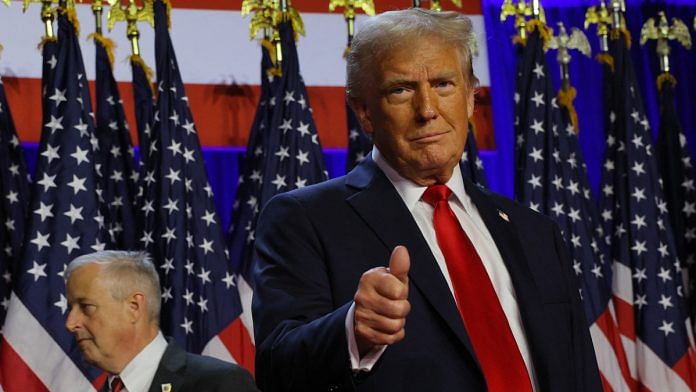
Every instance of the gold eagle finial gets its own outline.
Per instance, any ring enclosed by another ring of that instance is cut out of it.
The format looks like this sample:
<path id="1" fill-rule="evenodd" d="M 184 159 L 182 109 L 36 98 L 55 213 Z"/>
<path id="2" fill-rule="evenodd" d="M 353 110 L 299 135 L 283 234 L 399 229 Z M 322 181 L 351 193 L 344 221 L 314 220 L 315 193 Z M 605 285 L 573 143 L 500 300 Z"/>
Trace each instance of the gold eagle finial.
<path id="1" fill-rule="evenodd" d="M 343 13 L 347 24 L 348 32 L 347 46 L 346 47 L 343 54 L 344 58 L 348 55 L 350 46 L 355 32 L 355 17 L 356 9 L 362 9 L 367 15 L 372 16 L 375 14 L 375 9 L 373 0 L 330 0 L 329 6 L 329 10 L 332 11 L 339 7 L 345 8 Z"/>
<path id="2" fill-rule="evenodd" d="M 523 43 L 526 41 L 527 31 L 527 20 L 532 17 L 532 8 L 525 0 L 520 0 L 516 3 L 513 3 L 513 0 L 504 0 L 504 1 L 501 7 L 500 17 L 500 21 L 504 22 L 511 17 L 514 17 L 514 25 L 518 33 L 513 39 L 513 42 L 519 43 Z"/>
<path id="3" fill-rule="evenodd" d="M 440 0 L 431 0 L 431 5 L 430 9 L 436 11 L 441 11 L 442 9 L 441 3 Z M 462 6 L 461 0 L 450 0 L 456 7 L 461 8 Z"/>
<path id="4" fill-rule="evenodd" d="M 154 17 L 153 0 L 142 0 L 142 6 L 138 6 L 134 0 L 129 0 L 127 5 L 123 6 L 120 0 L 109 0 L 110 8 L 107 18 L 107 27 L 110 32 L 117 22 L 126 22 L 127 26 L 126 33 L 131 43 L 132 54 L 139 57 L 140 53 L 138 40 L 140 35 L 139 30 L 137 26 L 137 22 L 142 21 L 146 22 L 154 27 Z"/>
<path id="5" fill-rule="evenodd" d="M 558 22 L 559 31 L 558 35 L 551 37 L 549 44 L 549 48 L 556 49 L 559 51 L 558 59 L 561 64 L 569 64 L 570 60 L 569 49 L 574 49 L 589 57 L 591 54 L 591 48 L 588 40 L 583 31 L 575 27 L 571 28 L 571 34 L 568 35 L 564 25 L 562 22 Z"/>
<path id="6" fill-rule="evenodd" d="M 641 29 L 640 42 L 642 46 L 649 40 L 657 40 L 656 51 L 660 59 L 660 68 L 663 73 L 670 73 L 669 56 L 671 51 L 669 43 L 670 40 L 675 40 L 683 45 L 687 49 L 691 49 L 691 37 L 687 26 L 679 18 L 672 18 L 672 24 L 670 25 L 664 12 L 660 11 L 658 14 L 658 19 L 657 24 L 654 18 L 649 18 Z"/>

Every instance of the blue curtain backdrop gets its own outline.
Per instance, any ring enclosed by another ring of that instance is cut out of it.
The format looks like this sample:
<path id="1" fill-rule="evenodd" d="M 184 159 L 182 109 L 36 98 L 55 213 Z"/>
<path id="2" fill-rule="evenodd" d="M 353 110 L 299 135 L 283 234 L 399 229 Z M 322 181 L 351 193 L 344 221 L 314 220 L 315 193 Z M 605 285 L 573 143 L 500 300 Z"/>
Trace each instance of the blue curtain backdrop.
<path id="1" fill-rule="evenodd" d="M 515 85 L 515 51 L 510 38 L 515 33 L 512 19 L 504 24 L 499 21 L 499 11 L 502 0 L 483 0 L 483 6 L 490 66 L 492 103 L 493 107 L 497 147 L 494 172 L 486 167 L 492 190 L 513 197 L 513 126 L 514 114 L 513 97 Z M 634 1 L 626 0 L 626 14 L 627 24 L 633 39 L 631 53 L 655 141 L 658 129 L 658 100 L 655 81 L 659 71 L 654 40 L 641 47 L 639 43 L 641 26 L 650 17 L 655 17 L 659 11 L 665 11 L 668 18 L 679 17 L 689 28 L 694 38 L 693 22 L 696 11 L 696 0 L 646 1 Z M 581 145 L 588 167 L 588 172 L 593 189 L 597 195 L 604 149 L 602 90 L 603 83 L 601 67 L 595 60 L 574 52 L 570 67 L 571 83 L 579 92 L 574 104 L 578 113 Z M 692 157 L 696 157 L 696 52 L 674 44 L 671 59 L 672 72 L 678 83 L 675 90 L 676 105 Z M 599 0 L 540 0 L 546 12 L 547 24 L 557 32 L 557 22 L 564 22 L 567 29 L 574 27 L 583 29 L 585 12 L 588 7 L 599 4 Z M 547 55 L 554 83 L 558 87 L 560 83 L 555 51 L 549 51 Z M 590 27 L 586 33 L 592 47 L 593 56 L 599 51 L 595 27 Z"/>
<path id="2" fill-rule="evenodd" d="M 511 42 L 514 28 L 511 20 L 504 24 L 499 21 L 499 11 L 502 0 L 482 0 L 487 36 L 491 81 L 491 89 L 497 149 L 493 151 L 479 151 L 488 177 L 490 189 L 513 198 L 513 121 L 514 113 L 513 98 L 515 82 L 515 50 Z M 575 52 L 570 68 L 572 85 L 576 87 L 578 95 L 575 101 L 580 127 L 580 141 L 587 164 L 591 183 L 596 194 L 600 179 L 604 145 L 602 90 L 602 74 L 600 65 L 592 58 L 587 58 Z M 664 10 L 670 19 L 675 16 L 681 18 L 689 27 L 694 38 L 693 22 L 696 15 L 696 0 L 673 0 L 669 1 L 627 1 L 627 23 L 633 38 L 632 54 L 654 138 L 657 138 L 658 106 L 655 80 L 658 68 L 654 41 L 643 47 L 639 46 L 640 29 L 647 18 L 656 16 L 658 11 Z M 224 228 L 228 227 L 244 147 L 204 147 L 204 155 L 219 214 Z M 692 158 L 696 157 L 696 50 L 687 50 L 674 44 L 671 61 L 672 71 L 678 82 L 675 91 L 676 106 L 689 146 Z M 563 21 L 567 28 L 574 27 L 583 28 L 586 7 L 598 4 L 598 1 L 582 0 L 542 0 L 548 23 L 557 32 L 557 21 Z M 342 149 L 324 149 L 326 167 L 331 178 L 344 174 L 347 152 Z M 26 144 L 26 150 L 29 172 L 33 173 L 37 150 L 37 144 Z M 547 54 L 555 85 L 559 87 L 559 71 L 555 57 L 555 50 Z M 593 26 L 587 33 L 594 54 L 598 53 L 598 40 Z"/>

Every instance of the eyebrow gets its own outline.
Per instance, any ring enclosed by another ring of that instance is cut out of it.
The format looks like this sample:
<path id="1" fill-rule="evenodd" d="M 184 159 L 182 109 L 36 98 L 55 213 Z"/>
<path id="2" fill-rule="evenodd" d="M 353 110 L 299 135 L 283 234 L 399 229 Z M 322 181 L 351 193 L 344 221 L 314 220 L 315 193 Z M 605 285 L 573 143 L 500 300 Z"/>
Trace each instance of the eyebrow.
<path id="1" fill-rule="evenodd" d="M 401 85 L 412 86 L 417 84 L 417 81 L 404 77 L 395 77 L 397 78 L 389 79 L 385 80 L 382 84 L 382 88 L 385 89 L 397 85 Z M 444 71 L 428 79 L 430 82 L 437 81 L 453 79 L 457 78 L 457 72 L 453 71 Z"/>
<path id="2" fill-rule="evenodd" d="M 382 87 L 384 90 L 397 85 L 401 85 L 412 86 L 417 84 L 417 82 L 416 81 L 412 79 L 402 78 L 393 78 L 395 79 L 390 79 L 386 80 L 382 83 Z"/>
<path id="3" fill-rule="evenodd" d="M 70 300 L 68 300 L 68 304 L 73 304 L 82 302 L 86 300 L 87 300 L 87 298 L 83 296 L 81 297 L 77 297 L 72 299 L 72 301 Z"/>
<path id="4" fill-rule="evenodd" d="M 457 78 L 458 72 L 454 71 L 443 71 L 434 77 L 429 79 L 432 81 L 443 80 L 445 80 L 453 79 Z"/>

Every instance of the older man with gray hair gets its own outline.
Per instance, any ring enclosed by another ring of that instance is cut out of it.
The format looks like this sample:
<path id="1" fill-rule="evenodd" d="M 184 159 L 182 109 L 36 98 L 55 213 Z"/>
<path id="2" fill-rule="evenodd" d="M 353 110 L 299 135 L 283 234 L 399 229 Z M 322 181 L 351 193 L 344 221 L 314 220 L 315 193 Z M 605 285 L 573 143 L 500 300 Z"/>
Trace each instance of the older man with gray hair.
<path id="1" fill-rule="evenodd" d="M 372 155 L 346 176 L 277 196 L 264 207 L 256 230 L 257 261 L 254 272 L 253 314 L 257 347 L 256 375 L 261 390 L 269 391 L 600 391 L 601 383 L 568 252 L 557 226 L 550 220 L 514 202 L 481 189 L 463 177 L 459 164 L 467 140 L 468 120 L 473 113 L 476 82 L 471 65 L 472 23 L 459 13 L 412 9 L 387 12 L 364 21 L 353 40 L 347 64 L 348 100 L 363 128 L 374 140 Z"/>
<path id="2" fill-rule="evenodd" d="M 176 346 L 173 341 L 167 342 L 159 329 L 160 297 L 159 277 L 153 264 L 146 252 L 112 251 L 102 251 L 78 257 L 69 264 L 65 273 L 69 311 L 65 327 L 73 333 L 86 361 L 108 372 L 109 376 L 101 391 L 106 392 L 219 391 L 233 391 L 250 392 L 257 391 L 252 378 L 245 370 L 235 365 L 212 358 L 188 353 Z"/>

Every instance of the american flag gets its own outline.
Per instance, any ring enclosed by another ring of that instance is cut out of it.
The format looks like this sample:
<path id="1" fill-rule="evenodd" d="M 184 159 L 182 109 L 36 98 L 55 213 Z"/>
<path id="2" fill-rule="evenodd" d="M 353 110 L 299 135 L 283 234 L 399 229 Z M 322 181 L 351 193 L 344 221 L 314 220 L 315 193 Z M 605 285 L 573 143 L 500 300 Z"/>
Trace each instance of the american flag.
<path id="1" fill-rule="evenodd" d="M 229 230 L 229 239 L 230 257 L 237 271 L 241 272 L 242 277 L 246 282 L 250 281 L 250 265 L 253 255 L 253 238 L 250 234 L 250 228 L 255 222 L 261 206 L 258 201 L 261 193 L 266 156 L 264 154 L 270 127 L 270 123 L 273 108 L 276 106 L 278 90 L 277 85 L 278 79 L 272 76 L 268 76 L 267 71 L 273 67 L 270 57 L 266 48 L 262 46 L 261 74 L 261 93 L 245 154 L 234 202 L 231 223 Z"/>
<path id="2" fill-rule="evenodd" d="M 278 27 L 283 51 L 282 74 L 278 83 L 272 110 L 269 129 L 266 141 L 265 158 L 259 203 L 262 207 L 270 198 L 277 194 L 326 180 L 328 176 L 324 165 L 322 151 L 309 102 L 306 88 L 300 72 L 296 46 L 292 26 L 289 22 L 283 22 Z"/>
<path id="3" fill-rule="evenodd" d="M 154 105 L 151 75 L 152 71 L 145 63 L 143 59 L 138 55 L 132 55 L 130 59 L 132 74 L 133 99 L 135 111 L 136 124 L 140 153 L 140 165 L 141 169 L 146 166 L 145 163 L 150 152 L 149 143 L 151 136 L 151 130 L 154 120 Z"/>
<path id="4" fill-rule="evenodd" d="M 682 130 L 673 100 L 673 90 L 674 86 L 669 78 L 661 85 L 660 94 L 660 120 L 657 150 L 658 163 L 664 188 L 666 202 L 675 239 L 677 254 L 688 279 L 689 285 L 687 290 L 691 321 L 696 317 L 696 261 L 696 191 L 695 176 L 687 146 L 686 138 Z"/>
<path id="5" fill-rule="evenodd" d="M 463 169 L 464 176 L 468 178 L 475 183 L 483 187 L 488 187 L 488 183 L 483 164 L 479 156 L 473 123 L 469 122 L 469 131 L 464 152 L 462 156 L 461 162 Z"/>
<path id="6" fill-rule="evenodd" d="M 258 70 L 260 57 L 258 44 L 247 39 L 249 19 L 240 14 L 241 0 L 173 0 L 172 5 L 172 31 L 178 59 L 202 146 L 246 146 L 260 92 L 261 81 Z M 347 147 L 347 122 L 344 118 L 345 98 L 345 61 L 342 57 L 346 44 L 346 25 L 343 13 L 329 12 L 328 1 L 308 0 L 292 0 L 292 4 L 302 15 L 307 36 L 303 38 L 297 49 L 303 77 L 312 105 L 315 122 L 323 148 L 343 149 Z M 13 37 L 3 52 L 2 66 L 14 87 L 8 92 L 13 108 L 13 115 L 22 142 L 38 142 L 40 133 L 33 105 L 19 105 L 19 98 L 28 94 L 39 94 L 40 67 L 35 65 L 36 48 L 42 29 L 33 25 L 40 22 L 30 12 L 23 14 L 20 7 L 8 7 L 0 15 L 0 37 Z M 116 25 L 110 37 L 116 42 L 114 74 L 119 83 L 126 111 L 140 108 L 127 88 L 133 79 L 130 67 L 118 61 L 132 54 L 124 23 Z M 485 100 L 477 107 L 472 120 L 477 125 L 479 148 L 494 149 L 491 100 Z M 473 59 L 475 73 L 480 81 L 479 89 L 481 97 L 490 97 L 490 77 L 488 63 L 489 39 L 479 39 L 480 56 Z M 462 1 L 462 8 L 458 8 L 448 1 L 441 1 L 443 9 L 456 9 L 472 18 L 476 37 L 487 37 L 481 0 Z M 142 59 L 154 68 L 154 43 L 152 28 L 140 24 Z M 412 0 L 376 0 L 376 12 L 411 7 Z M 78 17 L 88 27 L 93 16 L 90 4 L 76 2 Z M 91 53 L 92 45 L 83 46 L 89 79 L 93 79 L 94 57 Z M 358 31 L 365 15 L 358 14 L 356 23 Z M 225 37 L 227 45 L 220 47 L 221 37 Z M 135 129 L 135 120 L 130 116 L 130 126 Z"/>
<path id="7" fill-rule="evenodd" d="M 610 249 L 610 256 L 613 261 L 613 291 L 617 320 L 632 375 L 641 387 L 657 391 L 690 391 L 696 388 L 692 356 L 694 347 L 684 295 L 680 265 L 671 228 L 666 202 L 662 194 L 656 160 L 654 156 L 649 123 L 646 116 L 625 39 L 611 39 L 610 50 L 614 63 L 614 75 L 605 82 L 605 88 L 614 90 L 605 95 L 608 99 L 607 140 L 601 184 L 600 207 L 606 242 Z"/>
<path id="8" fill-rule="evenodd" d="M 28 207 L 29 195 L 29 183 L 23 149 L 19 141 L 6 96 L 2 79 L 0 77 L 0 194 L 2 198 L 0 202 L 0 275 L 0 298 L 2 306 L 0 310 L 0 326 L 4 320 L 12 288 L 12 282 L 21 254 L 23 242 L 25 222 Z"/>
<path id="9" fill-rule="evenodd" d="M 66 11 L 58 9 L 58 41 L 46 41 L 43 47 L 44 64 L 43 131 L 28 217 L 24 253 L 16 272 L 16 280 L 4 328 L 4 338 L 0 361 L 3 389 L 7 391 L 78 390 L 93 390 L 92 382 L 101 374 L 100 370 L 88 366 L 83 362 L 74 338 L 64 326 L 67 309 L 63 273 L 69 261 L 79 255 L 103 249 L 107 235 L 100 203 L 97 197 L 99 180 L 95 166 L 95 151 L 99 144 L 95 136 L 87 79 L 75 29 L 66 16 Z"/>
<path id="10" fill-rule="evenodd" d="M 138 245 L 136 227 L 136 196 L 139 174 L 135 165 L 133 148 L 122 102 L 112 70 L 111 57 L 108 52 L 113 45 L 112 41 L 98 33 L 93 34 L 96 51 L 96 135 L 99 142 L 99 169 L 102 175 L 102 197 L 107 206 L 106 223 L 111 239 L 111 244 L 117 249 L 136 249 Z"/>
<path id="11" fill-rule="evenodd" d="M 254 367 L 255 355 L 253 332 L 253 323 L 251 315 L 251 299 L 253 292 L 250 284 L 251 280 L 250 273 L 254 253 L 252 228 L 255 224 L 261 206 L 259 202 L 263 180 L 262 176 L 266 158 L 264 152 L 267 147 L 266 142 L 269 131 L 272 109 L 276 104 L 278 91 L 277 86 L 279 79 L 267 74 L 273 66 L 266 46 L 261 46 L 262 57 L 261 62 L 261 94 L 250 133 L 234 201 L 228 239 L 230 258 L 239 277 L 238 284 L 243 310 L 241 317 L 243 324 L 237 332 L 240 346 L 244 348 L 239 355 L 235 357 L 241 365 L 252 371 Z"/>
<path id="12" fill-rule="evenodd" d="M 607 390 L 632 390 L 633 386 L 626 358 L 613 314 L 611 299 L 611 265 L 604 244 L 596 205 L 590 189 L 586 168 L 575 130 L 567 114 L 559 108 L 547 67 L 543 45 L 539 30 L 547 26 L 538 26 L 528 37 L 520 61 L 517 97 L 527 97 L 517 101 L 517 112 L 519 116 L 517 135 L 522 135 L 524 141 L 519 152 L 522 177 L 519 182 L 523 185 L 517 198 L 531 208 L 549 216 L 558 224 L 567 242 L 576 275 L 600 369 Z"/>
<path id="13" fill-rule="evenodd" d="M 325 180 L 327 176 L 324 166 L 322 153 L 305 86 L 300 73 L 296 47 L 292 27 L 289 22 L 280 24 L 278 28 L 282 45 L 282 75 L 269 81 L 264 76 L 271 63 L 264 50 L 262 60 L 262 94 L 251 133 L 240 185 L 235 202 L 229 242 L 232 259 L 241 277 L 239 285 L 244 307 L 244 323 L 251 336 L 254 332 L 251 317 L 251 295 L 250 276 L 254 253 L 254 235 L 259 209 L 274 195 Z"/>
<path id="14" fill-rule="evenodd" d="M 346 172 L 350 171 L 362 161 L 370 152 L 372 148 L 372 140 L 362 129 L 357 119 L 355 114 L 350 106 L 346 104 L 347 123 L 348 133 L 348 152 L 346 168 Z"/>
<path id="15" fill-rule="evenodd" d="M 165 334 L 171 336 L 190 352 L 203 353 L 232 361 L 231 355 L 217 335 L 240 315 L 241 308 L 236 285 L 236 279 L 228 259 L 223 233 L 217 214 L 202 155 L 199 141 L 167 26 L 167 7 L 163 1 L 156 1 L 154 5 L 155 17 L 155 42 L 158 94 L 149 148 L 144 170 L 144 196 L 141 209 L 145 222 L 141 243 L 153 256 L 160 273 L 162 292 L 161 328 Z"/>
<path id="16" fill-rule="evenodd" d="M 154 119 L 155 103 L 153 97 L 152 70 L 147 66 L 142 58 L 138 55 L 131 55 L 130 60 L 132 72 L 132 83 L 135 118 L 140 152 L 139 159 L 137 194 L 135 196 L 135 204 L 137 212 L 136 217 L 136 222 L 138 230 L 144 226 L 144 220 L 140 211 L 144 190 L 144 182 L 140 180 L 146 176 L 144 172 L 147 166 L 146 161 L 153 151 L 149 145 Z"/>
<path id="17" fill-rule="evenodd" d="M 524 182 L 524 169 L 525 127 L 521 126 L 521 122 L 527 115 L 525 109 L 532 96 L 526 96 L 533 92 L 521 84 L 526 80 L 522 77 L 525 57 L 524 54 L 530 52 L 526 49 L 526 42 L 520 39 L 515 36 L 514 41 L 516 44 L 515 48 L 516 52 L 516 74 L 514 100 L 515 105 L 514 112 L 514 172 L 514 191 L 515 195 L 519 195 L 523 193 L 525 185 Z"/>

